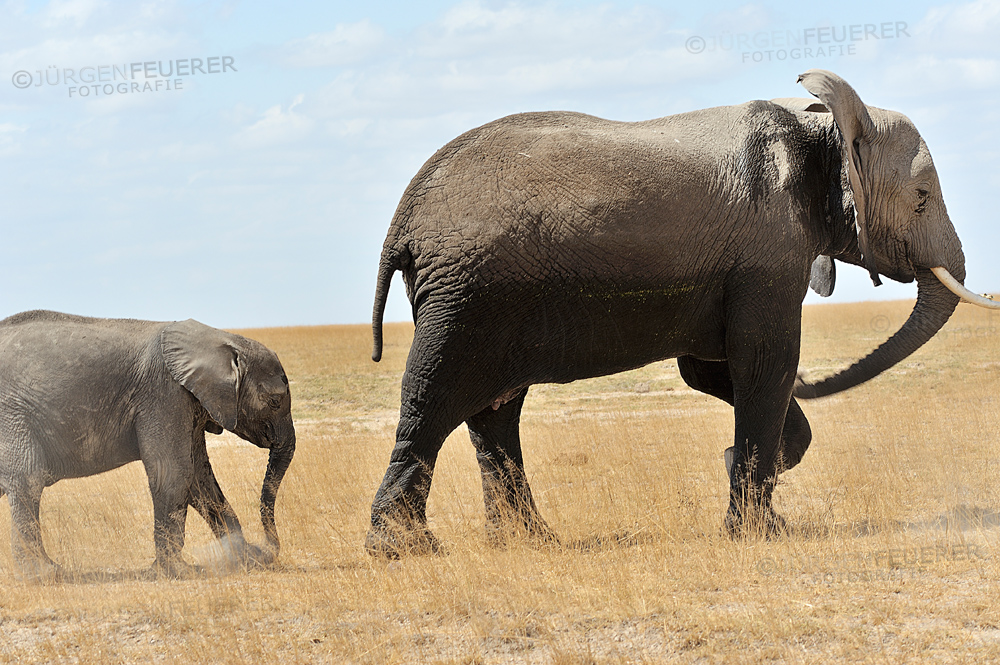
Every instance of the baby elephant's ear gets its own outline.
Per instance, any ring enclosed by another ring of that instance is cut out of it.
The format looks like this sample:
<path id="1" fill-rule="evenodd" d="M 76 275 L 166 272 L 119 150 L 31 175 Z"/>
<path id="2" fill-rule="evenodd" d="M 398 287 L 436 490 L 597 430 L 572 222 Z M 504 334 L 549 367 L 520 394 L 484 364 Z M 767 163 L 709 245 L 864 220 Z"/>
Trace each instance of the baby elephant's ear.
<path id="1" fill-rule="evenodd" d="M 237 426 L 237 399 L 240 377 L 238 352 L 229 334 L 191 319 L 167 325 L 161 332 L 160 343 L 165 363 L 174 379 L 194 395 L 216 423 L 231 431 Z"/>

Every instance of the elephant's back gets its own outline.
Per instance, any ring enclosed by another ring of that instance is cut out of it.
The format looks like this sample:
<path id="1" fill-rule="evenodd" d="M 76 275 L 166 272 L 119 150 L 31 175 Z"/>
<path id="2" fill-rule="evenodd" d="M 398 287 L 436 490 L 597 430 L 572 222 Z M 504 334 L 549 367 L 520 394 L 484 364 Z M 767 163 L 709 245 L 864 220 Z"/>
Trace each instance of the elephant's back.
<path id="1" fill-rule="evenodd" d="M 84 323 L 93 321 L 94 319 L 86 317 L 47 310 L 31 310 L 12 315 L 0 321 L 0 326 L 14 326 L 27 323 L 44 322 L 67 322 Z"/>
<path id="2" fill-rule="evenodd" d="M 33 310 L 10 316 L 0 322 L 0 366 L 8 373 L 16 367 L 25 372 L 42 371 L 46 366 L 78 368 L 92 364 L 106 364 L 109 370 L 123 358 L 135 356 L 143 350 L 144 341 L 154 337 L 165 323 L 127 319 L 107 319 L 88 317 L 43 310 Z"/>
<path id="3" fill-rule="evenodd" d="M 528 226 L 555 240 L 582 233 L 589 235 L 630 234 L 663 217 L 664 203 L 684 201 L 724 187 L 719 170 L 736 141 L 727 127 L 739 124 L 740 107 L 719 107 L 641 122 L 612 121 L 585 114 L 559 111 L 518 114 L 499 119 L 468 132 L 446 145 L 425 163 L 411 182 L 398 207 L 392 226 L 398 237 L 444 239 L 445 244 L 474 238 L 478 242 L 497 234 L 522 233 Z"/>
<path id="4" fill-rule="evenodd" d="M 468 263 L 468 270 L 459 270 L 475 282 L 524 277 L 530 280 L 559 263 L 574 262 L 597 277 L 621 271 L 620 257 L 628 255 L 637 269 L 663 263 L 662 250 L 653 257 L 654 248 L 671 247 L 682 253 L 691 233 L 728 235 L 726 229 L 699 229 L 689 217 L 700 213 L 680 205 L 718 189 L 718 148 L 712 124 L 737 111 L 721 108 L 641 122 L 618 122 L 572 112 L 528 113 L 505 117 L 462 135 L 437 152 L 416 175 L 399 205 L 386 245 L 404 248 L 413 261 L 414 283 L 418 286 L 440 270 L 455 273 L 455 264 Z M 614 249 L 620 256 L 594 256 L 598 246 Z"/>
<path id="5" fill-rule="evenodd" d="M 20 326 L 35 324 L 43 326 L 89 327 L 96 328 L 123 329 L 146 329 L 165 325 L 164 322 L 147 321 L 136 319 L 120 319 L 91 317 L 47 310 L 31 310 L 12 315 L 0 320 L 0 328 Z"/>

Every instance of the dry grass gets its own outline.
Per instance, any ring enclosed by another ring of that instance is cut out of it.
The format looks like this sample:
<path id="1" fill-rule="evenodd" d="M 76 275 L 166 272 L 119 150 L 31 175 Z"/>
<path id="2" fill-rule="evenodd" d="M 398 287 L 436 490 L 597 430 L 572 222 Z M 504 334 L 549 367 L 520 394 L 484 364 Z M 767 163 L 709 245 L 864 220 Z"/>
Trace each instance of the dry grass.
<path id="1" fill-rule="evenodd" d="M 14 582 L 8 539 L 0 538 L 0 659 L 19 661 L 141 662 L 574 663 L 671 662 L 985 661 L 1000 658 L 1000 575 L 996 555 L 1000 539 L 996 396 L 1000 381 L 1000 337 L 991 315 L 962 305 L 944 332 L 899 367 L 858 390 L 804 405 L 815 439 L 802 464 L 783 476 L 775 500 L 794 532 L 781 540 L 732 541 L 720 533 L 727 492 L 721 451 L 731 443 L 732 413 L 726 405 L 685 388 L 672 360 L 625 374 L 567 385 L 533 387 L 525 408 L 523 435 L 528 472 L 542 513 L 563 538 L 562 547 L 490 549 L 484 546 L 482 496 L 472 448 L 464 431 L 455 432 L 442 451 L 429 504 L 430 523 L 451 554 L 383 563 L 362 552 L 370 503 L 391 451 L 410 325 L 390 325 L 383 363 L 370 363 L 370 331 L 363 326 L 248 331 L 280 354 L 292 381 L 300 446 L 279 498 L 277 519 L 284 547 L 276 569 L 183 581 L 141 581 L 119 573 L 141 569 L 152 561 L 151 504 L 139 464 L 91 479 L 63 481 L 47 491 L 42 505 L 45 539 L 53 559 L 86 576 L 78 583 L 32 586 Z M 802 366 L 818 373 L 842 366 L 884 339 L 908 315 L 909 303 L 807 307 Z M 262 541 L 256 506 L 266 453 L 227 436 L 214 438 L 210 453 L 222 486 L 244 520 L 250 541 Z M 190 513 L 187 551 L 193 560 L 212 540 L 203 521 Z M 0 508 L 0 534 L 9 531 L 9 511 Z"/>

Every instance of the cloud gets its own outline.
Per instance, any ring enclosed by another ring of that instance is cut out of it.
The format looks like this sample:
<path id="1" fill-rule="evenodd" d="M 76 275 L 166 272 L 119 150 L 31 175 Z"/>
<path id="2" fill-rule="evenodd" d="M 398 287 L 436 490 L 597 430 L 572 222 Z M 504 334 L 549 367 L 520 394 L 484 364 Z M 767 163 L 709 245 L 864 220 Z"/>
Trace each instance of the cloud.
<path id="1" fill-rule="evenodd" d="M 910 98 L 924 105 L 938 105 L 965 104 L 972 100 L 994 99 L 1000 87 L 1000 51 L 996 44 L 996 35 L 1000 33 L 1000 2 L 978 0 L 970 3 L 955 3 L 933 8 L 911 28 L 912 39 L 901 39 L 881 70 L 885 90 L 900 98 Z"/>
<path id="2" fill-rule="evenodd" d="M 53 0 L 46 8 L 44 14 L 47 27 L 56 27 L 64 23 L 69 22 L 78 26 L 83 24 L 92 16 L 108 4 L 99 0 Z"/>
<path id="3" fill-rule="evenodd" d="M 455 5 L 436 20 L 398 38 L 364 58 L 341 68 L 318 92 L 310 111 L 320 120 L 368 117 L 389 120 L 421 115 L 448 114 L 459 108 L 473 114 L 482 108 L 502 111 L 574 106 L 597 90 L 602 105 L 624 92 L 677 89 L 682 82 L 731 76 L 731 65 L 724 62 L 725 53 L 691 54 L 683 47 L 687 32 L 672 26 L 668 14 L 650 7 L 527 5 L 514 2 L 495 6 L 472 0 Z M 322 62 L 322 55 L 301 49 L 300 64 Z M 287 43 L 283 50 L 293 53 L 305 40 Z M 323 41 L 310 35 L 311 45 Z"/>
<path id="4" fill-rule="evenodd" d="M 486 6 L 478 0 L 468 0 L 450 9 L 437 21 L 418 31 L 413 44 L 414 55 L 424 58 L 486 57 L 498 55 L 517 60 L 542 55 L 549 58 L 572 52 L 589 55 L 598 58 L 632 49 L 651 42 L 659 43 L 664 34 L 667 17 L 660 11 L 642 6 L 625 9 L 609 5 L 574 8 L 552 4 L 528 5 L 515 2 L 502 5 L 495 9 Z"/>
<path id="5" fill-rule="evenodd" d="M 20 149 L 19 137 L 26 132 L 28 126 L 17 125 L 10 123 L 0 123 L 0 155 L 5 156 L 9 156 L 15 154 Z"/>
<path id="6" fill-rule="evenodd" d="M 290 41 L 281 50 L 281 59 L 286 65 L 294 67 L 333 67 L 358 62 L 387 46 L 386 32 L 367 20 L 351 24 L 338 24 L 333 31 L 311 34 L 306 37 Z"/>
<path id="7" fill-rule="evenodd" d="M 285 144 L 297 141 L 303 138 L 311 132 L 315 121 L 299 113 L 294 109 L 302 104 L 305 98 L 304 94 L 298 94 L 286 110 L 280 104 L 267 109 L 259 120 L 252 125 L 242 130 L 236 137 L 237 143 L 247 147 L 255 148 Z"/>
<path id="8" fill-rule="evenodd" d="M 968 54 L 972 51 L 984 51 L 995 55 L 997 51 L 997 36 L 1000 32 L 1000 4 L 993 0 L 978 0 L 968 3 L 953 3 L 930 9 L 927 14 L 914 28 L 915 35 L 933 41 L 935 49 L 946 49 Z"/>

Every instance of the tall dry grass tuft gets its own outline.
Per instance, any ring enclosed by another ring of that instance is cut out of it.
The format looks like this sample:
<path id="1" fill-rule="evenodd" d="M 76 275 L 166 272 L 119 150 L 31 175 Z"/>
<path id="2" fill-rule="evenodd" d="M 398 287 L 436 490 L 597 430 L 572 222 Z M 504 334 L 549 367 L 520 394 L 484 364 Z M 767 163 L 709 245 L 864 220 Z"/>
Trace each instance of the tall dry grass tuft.
<path id="1" fill-rule="evenodd" d="M 996 397 L 1000 383 L 1000 346 L 992 318 L 962 305 L 941 335 L 901 365 L 854 391 L 802 405 L 813 427 L 814 442 L 800 465 L 781 476 L 774 504 L 790 525 L 785 537 L 730 539 L 721 532 L 728 494 L 722 451 L 731 444 L 733 419 L 730 407 L 685 387 L 672 360 L 620 375 L 531 390 L 524 409 L 522 436 L 528 475 L 538 508 L 561 540 L 557 543 L 509 539 L 488 547 L 478 466 L 464 427 L 447 439 L 437 465 L 428 510 L 431 527 L 448 548 L 448 556 L 379 561 L 362 552 L 372 498 L 386 468 L 394 437 L 401 375 L 413 326 L 388 325 L 383 363 L 370 362 L 370 333 L 366 325 L 244 331 L 278 351 L 292 383 L 298 450 L 278 497 L 276 517 L 283 548 L 274 568 L 175 580 L 149 580 L 135 575 L 153 561 L 151 501 L 140 464 L 94 478 L 63 481 L 45 491 L 42 510 L 45 542 L 54 558 L 77 576 L 69 583 L 34 586 L 14 582 L 9 544 L 0 544 L 0 659 L 13 662 L 149 660 L 234 662 L 493 663 L 760 662 L 988 660 L 1000 657 L 997 550 L 1000 527 Z M 812 306 L 806 309 L 801 366 L 818 376 L 867 353 L 907 317 L 909 303 Z M 221 485 L 242 519 L 250 542 L 263 541 L 257 506 L 267 453 L 228 435 L 211 438 L 209 451 Z M 187 556 L 195 561 L 214 542 L 203 520 L 189 512 Z M 10 532 L 9 511 L 0 509 L 0 532 Z"/>

